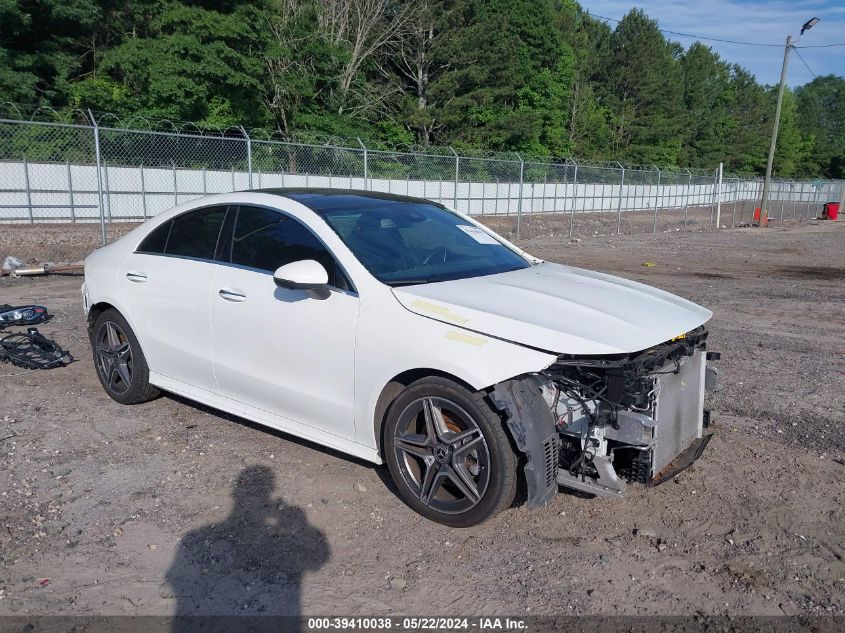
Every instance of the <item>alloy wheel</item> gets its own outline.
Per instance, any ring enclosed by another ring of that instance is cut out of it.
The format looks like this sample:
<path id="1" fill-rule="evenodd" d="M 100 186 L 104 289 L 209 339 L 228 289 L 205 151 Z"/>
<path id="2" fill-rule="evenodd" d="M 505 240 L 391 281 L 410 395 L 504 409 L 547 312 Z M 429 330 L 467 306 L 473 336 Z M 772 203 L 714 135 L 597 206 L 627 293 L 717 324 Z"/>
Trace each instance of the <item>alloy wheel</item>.
<path id="1" fill-rule="evenodd" d="M 97 368 L 105 384 L 109 390 L 118 395 L 126 393 L 132 386 L 133 363 L 132 350 L 128 338 L 119 325 L 111 321 L 105 321 L 100 327 L 95 338 L 97 361 Z"/>
<path id="2" fill-rule="evenodd" d="M 465 512 L 478 504 L 486 491 L 490 476 L 490 452 L 484 435 L 472 416 L 456 403 L 442 397 L 424 397 L 416 400 L 407 406 L 400 416 L 393 439 L 395 453 L 401 474 L 413 493 L 423 504 L 442 513 L 455 514 Z"/>

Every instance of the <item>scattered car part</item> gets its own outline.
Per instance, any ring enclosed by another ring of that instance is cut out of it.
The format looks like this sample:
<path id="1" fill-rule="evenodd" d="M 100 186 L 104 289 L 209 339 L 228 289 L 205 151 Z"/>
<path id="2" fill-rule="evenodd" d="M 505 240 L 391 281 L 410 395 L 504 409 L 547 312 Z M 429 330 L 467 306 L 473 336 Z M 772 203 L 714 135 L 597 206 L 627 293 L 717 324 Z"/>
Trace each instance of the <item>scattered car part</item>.
<path id="1" fill-rule="evenodd" d="M 13 306 L 8 304 L 0 305 L 0 328 L 15 325 L 31 325 L 44 322 L 51 317 L 46 307 L 37 305 Z"/>
<path id="2" fill-rule="evenodd" d="M 40 334 L 36 328 L 30 326 L 25 333 L 16 333 L 7 335 L 0 339 L 0 360 L 5 361 L 26 369 L 48 369 L 69 365 L 74 359 L 70 352 L 64 350 L 55 342 Z"/>
<path id="3" fill-rule="evenodd" d="M 4 257 L 0 266 L 0 275 L 11 274 L 12 271 L 17 268 L 23 266 L 23 262 L 14 256 L 10 255 Z"/>
<path id="4" fill-rule="evenodd" d="M 52 264 L 35 265 L 24 267 L 20 261 L 12 258 L 15 261 L 10 261 L 7 257 L 0 269 L 0 276 L 10 276 L 14 277 L 35 276 L 45 275 L 53 273 L 75 273 L 82 272 L 84 267 L 83 263 L 79 262 L 71 264 L 65 264 L 57 266 Z"/>

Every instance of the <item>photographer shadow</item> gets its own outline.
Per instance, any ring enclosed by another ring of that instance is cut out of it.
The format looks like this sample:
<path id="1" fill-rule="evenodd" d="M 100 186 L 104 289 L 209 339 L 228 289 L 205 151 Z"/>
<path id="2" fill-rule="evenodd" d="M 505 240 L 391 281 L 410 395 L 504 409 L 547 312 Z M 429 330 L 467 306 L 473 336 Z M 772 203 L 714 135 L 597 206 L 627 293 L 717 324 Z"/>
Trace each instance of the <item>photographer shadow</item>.
<path id="1" fill-rule="evenodd" d="M 275 476 L 267 466 L 250 466 L 241 471 L 232 493 L 234 501 L 232 510 L 224 521 L 197 529 L 184 536 L 165 577 L 177 602 L 171 629 L 174 633 L 202 631 L 263 630 L 266 625 L 277 631 L 294 631 L 300 628 L 302 580 L 304 573 L 321 568 L 330 559 L 330 548 L 324 534 L 309 523 L 302 509 L 271 497 L 275 487 Z M 247 616 L 277 616 L 271 618 Z"/>

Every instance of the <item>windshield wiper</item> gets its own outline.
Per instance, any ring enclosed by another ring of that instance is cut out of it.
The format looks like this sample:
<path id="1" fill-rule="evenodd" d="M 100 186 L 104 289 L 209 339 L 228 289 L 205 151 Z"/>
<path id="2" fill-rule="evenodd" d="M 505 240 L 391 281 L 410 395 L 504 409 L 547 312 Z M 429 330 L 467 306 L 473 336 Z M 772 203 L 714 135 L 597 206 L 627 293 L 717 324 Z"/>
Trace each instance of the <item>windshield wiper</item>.
<path id="1" fill-rule="evenodd" d="M 431 283 L 435 281 L 433 278 L 430 277 L 426 278 L 407 279 L 397 280 L 387 280 L 383 282 L 387 285 L 393 287 L 399 287 L 409 285 L 419 285 L 424 284 Z"/>

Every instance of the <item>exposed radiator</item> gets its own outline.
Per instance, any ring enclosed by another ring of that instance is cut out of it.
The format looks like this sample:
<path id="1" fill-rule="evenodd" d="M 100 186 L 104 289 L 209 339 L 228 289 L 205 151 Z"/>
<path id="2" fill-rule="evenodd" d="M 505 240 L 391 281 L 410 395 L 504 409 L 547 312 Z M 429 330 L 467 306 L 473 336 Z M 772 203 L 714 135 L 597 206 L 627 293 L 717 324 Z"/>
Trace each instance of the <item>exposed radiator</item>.
<path id="1" fill-rule="evenodd" d="M 694 356 L 681 359 L 679 373 L 673 373 L 676 369 L 676 363 L 670 362 L 657 372 L 656 380 L 657 394 L 655 408 L 653 417 L 658 423 L 654 434 L 657 440 L 653 451 L 652 466 L 652 476 L 657 475 L 696 439 L 702 437 L 703 427 L 704 388 L 706 361 L 705 354 L 699 351 Z"/>

